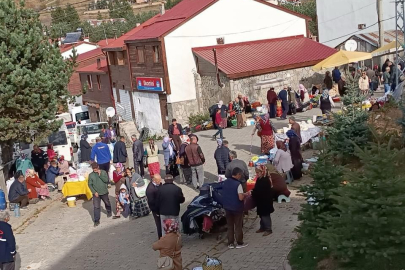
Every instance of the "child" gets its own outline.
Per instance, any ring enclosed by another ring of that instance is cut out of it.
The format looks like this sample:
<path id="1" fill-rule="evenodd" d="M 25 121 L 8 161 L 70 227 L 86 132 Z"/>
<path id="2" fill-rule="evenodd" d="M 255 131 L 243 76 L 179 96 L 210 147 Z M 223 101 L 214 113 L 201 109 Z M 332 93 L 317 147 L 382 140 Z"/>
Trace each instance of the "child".
<path id="1" fill-rule="evenodd" d="M 126 218 L 128 217 L 130 210 L 130 206 L 129 195 L 126 188 L 125 184 L 122 184 L 120 188 L 119 201 L 123 209 L 122 214 L 123 217 Z M 118 212 L 117 211 L 117 216 L 119 216 Z"/>

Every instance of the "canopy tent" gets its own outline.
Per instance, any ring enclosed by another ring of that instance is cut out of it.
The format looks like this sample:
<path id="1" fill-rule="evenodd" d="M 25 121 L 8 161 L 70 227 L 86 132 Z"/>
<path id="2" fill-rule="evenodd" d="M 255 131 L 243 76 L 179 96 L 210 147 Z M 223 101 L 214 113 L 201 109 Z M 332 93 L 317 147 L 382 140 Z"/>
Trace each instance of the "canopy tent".
<path id="1" fill-rule="evenodd" d="M 321 71 L 321 70 L 343 65 L 347 64 L 364 60 L 371 59 L 373 54 L 364 52 L 348 51 L 341 50 L 339 51 L 320 62 L 312 68 L 315 71 Z"/>
<path id="2" fill-rule="evenodd" d="M 395 40 L 377 49 L 370 53 L 374 56 L 378 56 L 382 53 L 389 52 L 393 49 L 396 49 L 397 45 L 396 41 Z M 400 48 L 402 47 L 400 43 L 398 43 L 398 48 Z"/>

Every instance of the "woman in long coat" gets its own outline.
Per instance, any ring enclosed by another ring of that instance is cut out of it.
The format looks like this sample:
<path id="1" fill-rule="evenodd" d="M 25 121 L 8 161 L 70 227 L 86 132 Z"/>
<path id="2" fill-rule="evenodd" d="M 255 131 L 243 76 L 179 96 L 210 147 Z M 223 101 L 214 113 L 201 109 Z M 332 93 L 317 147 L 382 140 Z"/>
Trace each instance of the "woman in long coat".
<path id="1" fill-rule="evenodd" d="M 256 167 L 257 180 L 254 188 L 252 191 L 252 197 L 256 204 L 257 209 L 257 213 L 260 217 L 260 228 L 255 233 L 264 233 L 263 236 L 269 236 L 272 232 L 272 226 L 271 215 L 274 211 L 273 202 L 274 198 L 273 197 L 274 195 L 272 181 L 270 175 L 267 170 L 266 166 L 262 165 Z"/>
<path id="2" fill-rule="evenodd" d="M 87 137 L 86 135 L 82 135 L 81 137 L 80 144 L 80 152 L 81 158 L 80 162 L 86 162 L 91 160 L 91 151 L 92 149 L 90 145 L 87 141 Z"/>
<path id="3" fill-rule="evenodd" d="M 289 139 L 289 148 L 293 165 L 293 167 L 291 170 L 294 179 L 297 180 L 301 178 L 302 176 L 302 165 L 303 159 L 301 153 L 301 140 L 299 136 L 292 130 L 288 130 L 286 134 Z"/>
<path id="4" fill-rule="evenodd" d="M 261 151 L 263 154 L 267 154 L 271 151 L 270 150 L 274 148 L 274 134 L 276 130 L 272 122 L 271 122 L 269 114 L 265 114 L 263 120 L 259 115 L 256 119 L 256 126 L 254 131 L 252 135 L 252 137 L 257 129 L 258 131 L 259 129 L 258 134 L 261 138 Z"/>
<path id="5" fill-rule="evenodd" d="M 130 196 L 131 206 L 131 216 L 137 218 L 149 215 L 150 211 L 146 195 L 146 189 L 148 182 L 144 179 L 137 173 L 132 173 L 131 176 L 127 176 L 125 182 L 128 192 Z M 135 190 L 136 188 L 143 189 L 143 194 L 138 194 Z"/>

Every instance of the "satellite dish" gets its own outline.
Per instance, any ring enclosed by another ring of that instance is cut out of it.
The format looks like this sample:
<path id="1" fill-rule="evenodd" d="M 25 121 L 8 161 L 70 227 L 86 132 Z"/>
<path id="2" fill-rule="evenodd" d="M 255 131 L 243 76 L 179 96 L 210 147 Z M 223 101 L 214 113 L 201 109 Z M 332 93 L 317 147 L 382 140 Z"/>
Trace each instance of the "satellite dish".
<path id="1" fill-rule="evenodd" d="M 112 107 L 108 107 L 106 110 L 106 115 L 109 117 L 114 117 L 116 113 L 114 108 Z"/>
<path id="2" fill-rule="evenodd" d="M 345 46 L 344 44 L 346 50 L 349 51 L 356 51 L 357 47 L 357 42 L 354 40 L 348 40 L 345 44 Z"/>

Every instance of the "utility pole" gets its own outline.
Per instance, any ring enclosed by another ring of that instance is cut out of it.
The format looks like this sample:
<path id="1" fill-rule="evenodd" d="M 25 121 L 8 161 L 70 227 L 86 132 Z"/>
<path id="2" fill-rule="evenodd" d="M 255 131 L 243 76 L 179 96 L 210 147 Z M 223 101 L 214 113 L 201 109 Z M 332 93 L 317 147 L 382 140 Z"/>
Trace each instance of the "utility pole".
<path id="1" fill-rule="evenodd" d="M 383 15 L 383 7 L 382 0 L 377 0 L 377 11 L 378 17 L 379 35 L 379 47 L 385 46 L 384 45 L 384 34 Z M 384 62 L 383 57 L 380 57 L 380 67 L 382 67 L 383 63 Z"/>

